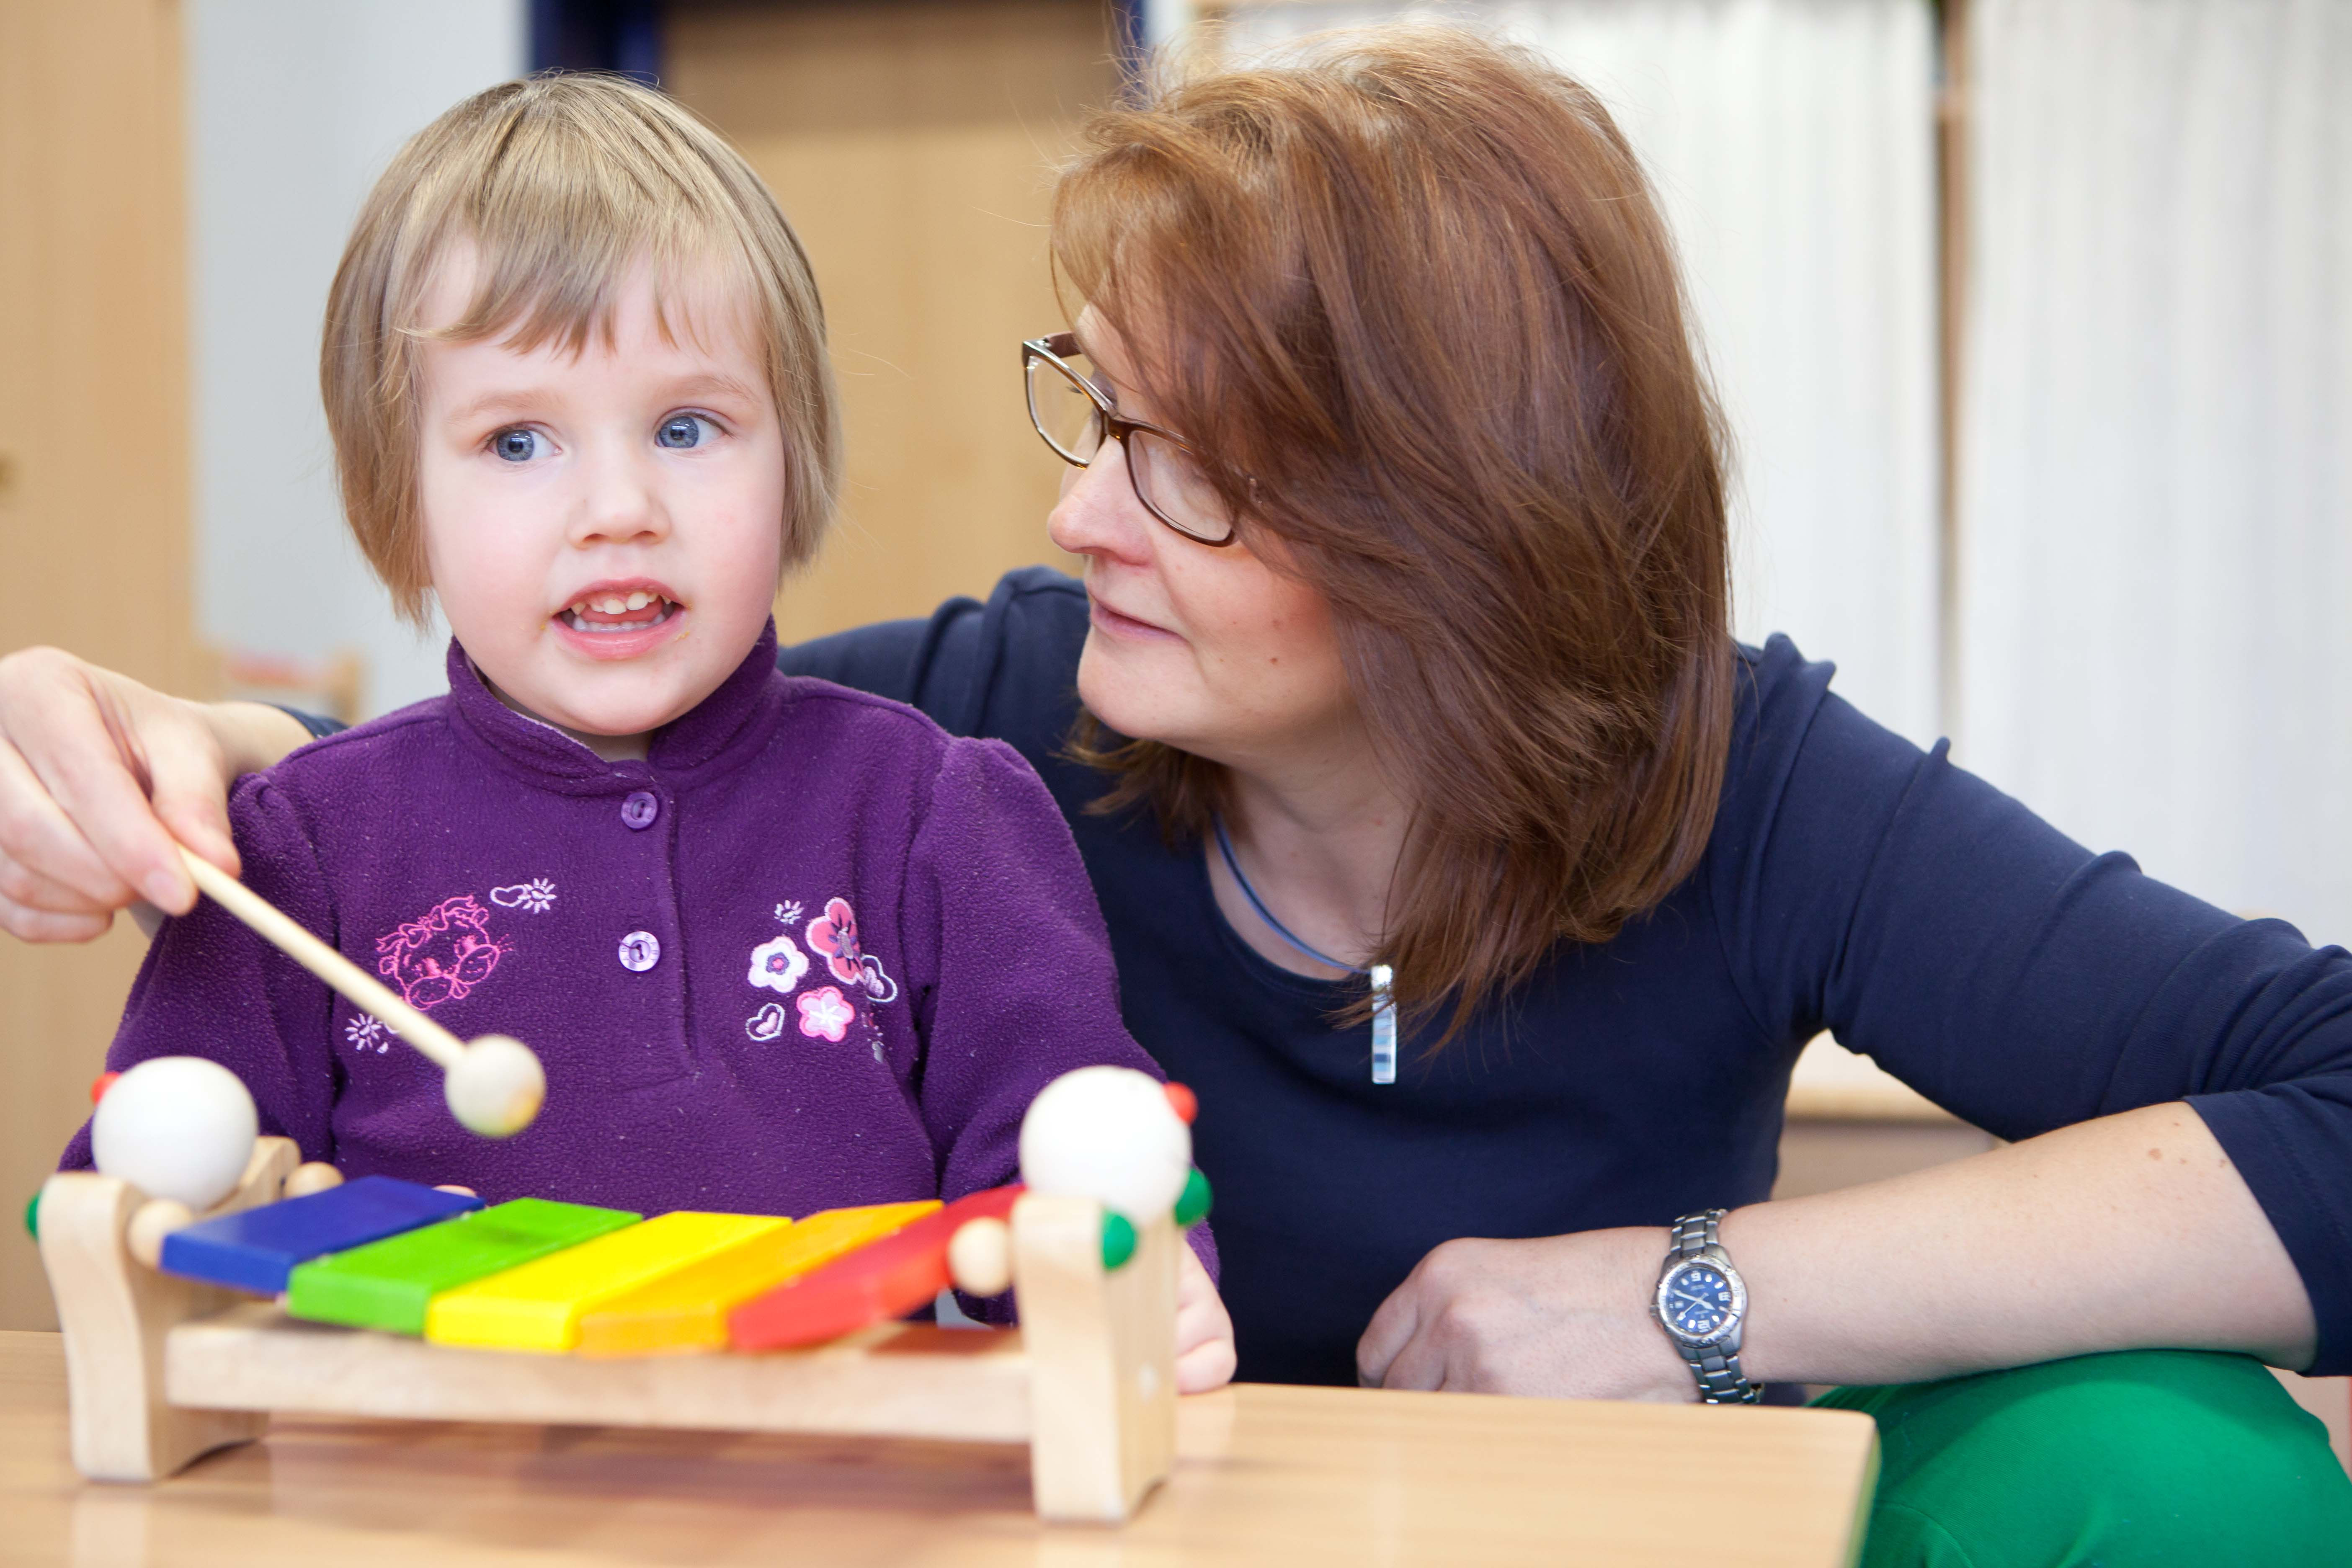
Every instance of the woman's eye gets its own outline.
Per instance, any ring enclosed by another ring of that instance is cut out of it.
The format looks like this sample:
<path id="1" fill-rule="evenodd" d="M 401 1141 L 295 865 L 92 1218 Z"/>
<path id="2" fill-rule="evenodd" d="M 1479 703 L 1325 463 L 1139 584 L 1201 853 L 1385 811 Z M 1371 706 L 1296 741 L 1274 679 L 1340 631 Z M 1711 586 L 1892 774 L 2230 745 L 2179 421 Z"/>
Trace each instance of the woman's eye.
<path id="1" fill-rule="evenodd" d="M 665 419 L 656 430 L 656 444 L 662 447 L 676 449 L 692 448 L 699 445 L 717 429 L 709 419 L 695 415 L 677 415 Z"/>
<path id="2" fill-rule="evenodd" d="M 522 428 L 498 431 L 491 438 L 490 446 L 494 453 L 503 460 L 514 463 L 526 462 L 541 454 L 545 440 L 538 432 Z"/>

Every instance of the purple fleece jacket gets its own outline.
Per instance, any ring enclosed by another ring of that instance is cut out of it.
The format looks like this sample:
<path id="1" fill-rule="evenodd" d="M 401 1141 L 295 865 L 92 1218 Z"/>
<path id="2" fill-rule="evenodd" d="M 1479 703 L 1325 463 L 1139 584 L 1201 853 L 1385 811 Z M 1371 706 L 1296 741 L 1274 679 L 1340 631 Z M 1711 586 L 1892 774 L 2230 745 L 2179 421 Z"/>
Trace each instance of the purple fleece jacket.
<path id="1" fill-rule="evenodd" d="M 1029 766 L 1003 742 L 952 738 L 913 708 L 818 680 L 778 674 L 772 627 L 715 694 L 656 736 L 646 761 L 613 763 L 499 703 L 453 642 L 449 693 L 307 746 L 235 788 L 229 812 L 249 885 L 462 1037 L 509 1033 L 541 1055 L 550 1090 L 537 1122 L 503 1142 L 466 1133 L 445 1108 L 440 1070 L 208 901 L 163 927 L 139 974 L 108 1060 L 118 1070 L 156 1055 L 202 1054 L 232 1068 L 254 1091 L 262 1126 L 346 1172 L 469 1185 L 491 1202 L 529 1194 L 653 1213 L 687 1208 L 799 1215 L 827 1207 L 964 1194 L 1015 1179 L 1018 1124 L 1034 1094 L 1062 1071 L 1103 1062 L 1160 1074 L 1123 1027 L 1104 923 L 1064 818 Z M 87 1127 L 63 1163 L 89 1164 Z"/>

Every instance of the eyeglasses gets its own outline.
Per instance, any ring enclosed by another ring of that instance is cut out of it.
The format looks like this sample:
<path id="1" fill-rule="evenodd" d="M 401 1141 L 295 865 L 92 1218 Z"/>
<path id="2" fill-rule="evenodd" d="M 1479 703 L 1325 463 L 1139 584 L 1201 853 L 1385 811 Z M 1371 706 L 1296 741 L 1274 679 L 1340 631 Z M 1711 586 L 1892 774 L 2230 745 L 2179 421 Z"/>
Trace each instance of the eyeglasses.
<path id="1" fill-rule="evenodd" d="M 1158 426 L 1122 417 L 1094 379 L 1069 363 L 1086 359 L 1071 331 L 1023 342 L 1022 352 L 1029 412 L 1037 432 L 1058 457 L 1076 468 L 1088 468 L 1107 439 L 1122 444 L 1128 473 L 1139 500 L 1160 521 L 1187 538 L 1209 547 L 1223 547 L 1234 542 L 1236 520 L 1232 507 L 1205 476 L 1198 454 L 1180 437 Z"/>

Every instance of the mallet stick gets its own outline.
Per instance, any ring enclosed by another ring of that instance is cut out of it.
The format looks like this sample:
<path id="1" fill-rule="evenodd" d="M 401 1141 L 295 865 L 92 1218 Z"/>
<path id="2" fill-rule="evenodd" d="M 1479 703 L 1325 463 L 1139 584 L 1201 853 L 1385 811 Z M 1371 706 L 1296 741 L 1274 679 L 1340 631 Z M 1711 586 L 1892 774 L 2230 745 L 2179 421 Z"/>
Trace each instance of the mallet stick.
<path id="1" fill-rule="evenodd" d="M 253 931 L 361 1009 L 377 1017 L 407 1043 L 447 1070 L 456 1068 L 466 1048 L 457 1037 L 248 888 L 183 846 L 182 858 L 198 887 Z"/>
<path id="2" fill-rule="evenodd" d="M 507 1136 L 534 1118 L 544 1093 L 544 1075 L 528 1048 L 505 1037 L 488 1035 L 469 1047 L 247 887 L 182 846 L 181 857 L 198 888 L 268 942 L 444 1069 L 451 1109 L 463 1124 L 488 1136 Z"/>

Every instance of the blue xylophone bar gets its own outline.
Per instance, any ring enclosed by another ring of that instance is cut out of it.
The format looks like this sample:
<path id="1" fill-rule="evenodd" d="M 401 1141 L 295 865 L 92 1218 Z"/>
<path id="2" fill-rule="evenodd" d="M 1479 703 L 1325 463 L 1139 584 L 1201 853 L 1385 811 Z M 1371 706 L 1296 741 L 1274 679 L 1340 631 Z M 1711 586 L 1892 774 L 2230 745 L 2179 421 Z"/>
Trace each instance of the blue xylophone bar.
<path id="1" fill-rule="evenodd" d="M 267 1297 L 286 1292 L 290 1272 L 298 1264 L 423 1226 L 484 1206 L 479 1198 L 383 1176 L 358 1177 L 330 1189 L 207 1220 L 171 1233 L 163 1241 L 159 1266 L 167 1272 Z"/>

